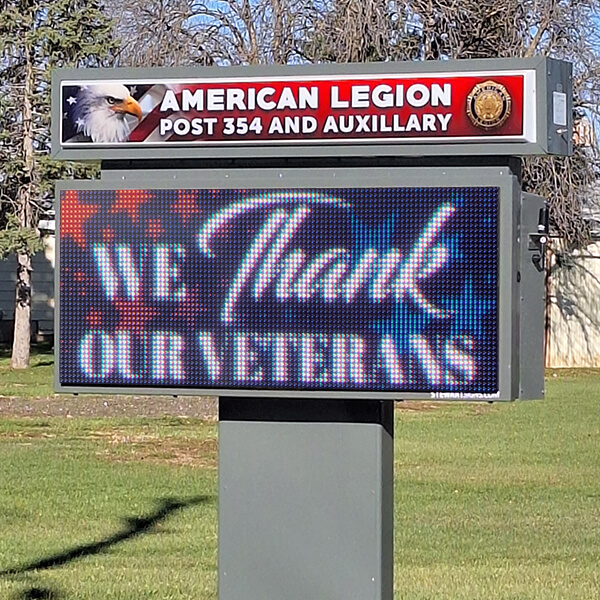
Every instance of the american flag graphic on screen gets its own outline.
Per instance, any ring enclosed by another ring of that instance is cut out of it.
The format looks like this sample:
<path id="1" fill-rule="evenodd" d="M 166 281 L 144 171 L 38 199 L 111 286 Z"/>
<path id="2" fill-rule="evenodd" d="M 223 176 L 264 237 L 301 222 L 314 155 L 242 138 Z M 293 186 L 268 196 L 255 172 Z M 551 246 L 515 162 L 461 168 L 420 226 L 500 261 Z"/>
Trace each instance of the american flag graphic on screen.
<path id="1" fill-rule="evenodd" d="M 498 189 L 494 187 L 424 188 L 274 189 L 161 189 L 67 190 L 60 194 L 60 381 L 63 386 L 177 387 L 199 389 L 229 389 L 410 392 L 483 395 L 491 398 L 498 392 Z"/>

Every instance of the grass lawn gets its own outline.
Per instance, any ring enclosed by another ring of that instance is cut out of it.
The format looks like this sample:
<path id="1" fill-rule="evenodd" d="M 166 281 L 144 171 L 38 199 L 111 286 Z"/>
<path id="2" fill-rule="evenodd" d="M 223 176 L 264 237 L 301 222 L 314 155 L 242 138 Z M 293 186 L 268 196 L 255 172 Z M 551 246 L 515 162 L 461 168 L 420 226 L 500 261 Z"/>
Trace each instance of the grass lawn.
<path id="1" fill-rule="evenodd" d="M 484 405 L 440 405 L 429 412 L 399 413 L 396 422 L 395 481 L 395 597 L 405 599 L 540 599 L 600 599 L 600 378 L 597 374 L 553 379 L 547 382 L 547 400 L 528 403 Z"/>
<path id="2" fill-rule="evenodd" d="M 600 600 L 600 374 L 591 372 L 575 375 L 568 373 L 549 378 L 546 401 L 506 404 L 413 404 L 397 412 L 395 438 L 395 599 Z M 217 425 L 192 419 L 102 419 L 53 417 L 41 419 L 0 419 L 0 598 L 9 600 L 202 599 L 216 598 L 217 524 Z M 14 376 L 0 358 L 0 396 L 12 395 L 16 385 L 35 396 L 50 388 L 51 365 L 44 364 L 29 371 L 38 383 L 29 387 L 24 375 Z M 34 360 L 52 362 L 43 355 Z"/>
<path id="3" fill-rule="evenodd" d="M 0 346 L 0 402 L 3 396 L 15 396 L 26 395 L 32 397 L 53 395 L 53 374 L 54 358 L 49 348 L 32 348 L 30 363 L 31 368 L 25 372 L 17 370 L 10 369 L 10 361 L 11 349 L 5 346 Z"/>
<path id="4" fill-rule="evenodd" d="M 217 504 L 216 489 L 216 426 L 187 419 L 129 420 L 56 418 L 44 420 L 0 420 L 0 599 L 20 600 L 46 597 L 52 600 L 123 599 L 199 599 L 216 597 Z"/>

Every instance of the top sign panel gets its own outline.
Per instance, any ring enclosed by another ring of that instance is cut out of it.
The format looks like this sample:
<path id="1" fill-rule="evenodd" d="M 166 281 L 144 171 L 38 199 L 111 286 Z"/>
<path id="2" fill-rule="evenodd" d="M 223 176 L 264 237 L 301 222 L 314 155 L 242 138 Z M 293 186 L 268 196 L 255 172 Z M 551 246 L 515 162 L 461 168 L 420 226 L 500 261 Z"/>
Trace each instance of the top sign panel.
<path id="1" fill-rule="evenodd" d="M 128 70 L 92 70 L 60 71 L 55 74 L 53 93 L 53 146 L 56 158 L 85 159 L 187 158 L 352 155 L 510 154 L 570 153 L 570 110 L 566 109 L 567 123 L 548 123 L 558 111 L 547 105 L 559 94 L 570 101 L 570 65 L 546 59 L 364 65 L 309 66 L 262 69 Z"/>

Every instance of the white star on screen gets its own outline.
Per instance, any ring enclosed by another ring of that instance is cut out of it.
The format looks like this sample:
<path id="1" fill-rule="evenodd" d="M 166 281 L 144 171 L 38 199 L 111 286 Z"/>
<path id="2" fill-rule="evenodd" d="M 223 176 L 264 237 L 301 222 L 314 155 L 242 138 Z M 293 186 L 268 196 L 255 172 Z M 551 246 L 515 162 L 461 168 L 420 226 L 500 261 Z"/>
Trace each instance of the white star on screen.
<path id="1" fill-rule="evenodd" d="M 67 99 L 67 103 L 68 101 L 69 105 L 72 105 L 77 103 L 77 99 L 75 97 L 71 96 L 68 98 Z"/>

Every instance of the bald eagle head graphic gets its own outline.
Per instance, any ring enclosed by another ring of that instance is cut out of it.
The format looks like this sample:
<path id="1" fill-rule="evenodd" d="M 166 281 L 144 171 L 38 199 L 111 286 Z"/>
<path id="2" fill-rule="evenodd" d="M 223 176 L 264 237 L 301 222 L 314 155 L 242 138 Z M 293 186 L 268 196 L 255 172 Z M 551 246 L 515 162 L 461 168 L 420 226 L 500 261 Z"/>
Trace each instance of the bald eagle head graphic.
<path id="1" fill-rule="evenodd" d="M 127 141 L 130 134 L 130 125 L 126 117 L 130 115 L 139 121 L 142 116 L 142 110 L 139 103 L 132 97 L 129 91 L 124 85 L 112 83 L 81 86 L 77 96 L 73 108 L 74 123 L 78 134 L 87 138 L 96 143 L 117 143 Z"/>

